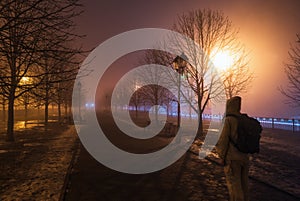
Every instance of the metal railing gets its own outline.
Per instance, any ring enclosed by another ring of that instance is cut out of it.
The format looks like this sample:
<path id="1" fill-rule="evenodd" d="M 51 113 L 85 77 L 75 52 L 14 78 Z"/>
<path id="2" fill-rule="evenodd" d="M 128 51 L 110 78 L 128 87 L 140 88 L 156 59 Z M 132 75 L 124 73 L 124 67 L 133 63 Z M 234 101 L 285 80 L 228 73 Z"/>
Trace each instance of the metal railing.
<path id="1" fill-rule="evenodd" d="M 299 131 L 300 131 L 300 119 L 291 119 L 283 118 L 265 117 L 256 117 L 257 120 L 261 123 L 263 127 L 268 128 L 279 129 L 290 130 L 294 132 Z"/>
<path id="2" fill-rule="evenodd" d="M 286 130 L 290 130 L 293 132 L 299 132 L 300 130 L 300 119 L 292 119 L 284 118 L 266 117 L 253 117 L 258 120 L 264 128 L 281 129 Z M 216 121 L 221 120 L 223 119 L 223 115 L 219 115 L 203 114 L 203 118 L 206 119 L 208 119 Z"/>

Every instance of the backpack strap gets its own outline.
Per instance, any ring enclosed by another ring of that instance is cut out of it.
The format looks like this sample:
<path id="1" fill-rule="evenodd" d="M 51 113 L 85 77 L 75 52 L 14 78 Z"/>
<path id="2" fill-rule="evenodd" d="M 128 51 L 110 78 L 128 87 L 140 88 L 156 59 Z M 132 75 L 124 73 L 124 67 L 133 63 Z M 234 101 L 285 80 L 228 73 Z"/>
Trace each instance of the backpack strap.
<path id="1" fill-rule="evenodd" d="M 237 149 L 238 146 L 236 142 L 234 142 L 234 141 L 231 137 L 230 135 L 229 137 L 229 142 L 233 144 Z M 239 116 L 235 114 L 226 114 L 226 117 L 234 117 L 238 120 L 239 120 Z"/>
<path id="2" fill-rule="evenodd" d="M 229 142 L 233 144 L 236 148 L 238 147 L 237 143 L 234 142 L 230 136 L 229 137 Z"/>

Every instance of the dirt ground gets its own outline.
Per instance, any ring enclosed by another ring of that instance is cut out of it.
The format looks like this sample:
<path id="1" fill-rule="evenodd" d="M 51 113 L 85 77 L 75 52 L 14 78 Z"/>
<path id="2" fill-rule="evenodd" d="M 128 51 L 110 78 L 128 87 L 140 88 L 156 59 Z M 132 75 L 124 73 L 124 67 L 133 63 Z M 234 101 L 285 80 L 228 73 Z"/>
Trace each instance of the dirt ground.
<path id="1" fill-rule="evenodd" d="M 290 131 L 275 129 L 264 129 L 264 132 L 262 133 L 261 148 L 260 153 L 254 156 L 252 161 L 252 165 L 250 171 L 250 175 L 260 180 L 264 181 L 290 193 L 300 198 L 300 136 L 300 132 L 296 132 L 294 133 Z"/>
<path id="2" fill-rule="evenodd" d="M 63 126 L 56 124 L 51 124 L 46 132 L 43 127 L 36 127 L 32 129 L 20 131 L 16 131 L 16 143 L 11 143 L 5 142 L 4 137 L 5 139 L 4 133 L 0 135 L 0 201 L 21 200 L 58 200 L 60 195 L 66 172 L 72 157 L 74 143 L 77 138 L 74 128 L 75 127 Z"/>

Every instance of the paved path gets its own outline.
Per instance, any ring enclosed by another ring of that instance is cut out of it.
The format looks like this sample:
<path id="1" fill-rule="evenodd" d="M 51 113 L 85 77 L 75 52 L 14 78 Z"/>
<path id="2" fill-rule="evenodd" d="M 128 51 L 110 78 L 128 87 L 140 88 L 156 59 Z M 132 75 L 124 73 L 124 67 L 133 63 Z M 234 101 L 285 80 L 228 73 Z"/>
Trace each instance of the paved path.
<path id="1" fill-rule="evenodd" d="M 228 200 L 228 195 L 224 177 L 223 168 L 215 163 L 205 159 L 200 160 L 197 155 L 190 151 L 183 156 L 177 162 L 162 170 L 154 173 L 138 175 L 125 174 L 110 169 L 102 165 L 90 156 L 81 144 L 79 153 L 70 176 L 67 192 L 64 199 L 68 201 L 79 200 L 128 201 L 205 201 L 223 201 Z M 110 133 L 110 140 L 123 149 L 136 153 L 145 153 L 151 150 L 156 150 L 160 147 L 168 143 L 168 139 L 157 138 L 152 141 L 146 141 L 140 144 L 128 139 L 125 135 L 120 134 L 111 123 L 111 122 L 103 118 L 101 122 L 104 133 Z M 278 189 L 265 184 L 259 180 L 250 179 L 250 187 L 251 201 L 293 201 L 300 200 L 284 192 L 285 188 L 291 190 L 291 184 L 299 185 L 293 179 L 285 178 L 290 181 Z M 278 162 L 287 157 L 287 153 L 297 149 L 294 148 L 282 150 L 276 153 L 276 161 L 269 160 L 266 164 L 259 162 L 265 160 L 275 155 L 270 151 L 270 145 L 274 146 L 279 143 L 277 140 L 272 140 L 269 135 L 276 136 L 265 131 L 265 135 L 263 135 L 262 152 L 254 163 L 251 173 L 256 173 L 267 175 L 265 171 L 257 171 L 267 167 L 272 173 L 273 162 L 277 168 Z M 263 181 L 270 181 L 276 183 L 275 174 L 270 177 L 262 177 Z M 290 136 L 291 140 L 287 144 L 292 144 L 296 139 L 300 139 L 298 136 Z M 292 159 L 299 163 L 299 157 Z M 286 167 L 279 163 L 279 167 Z M 276 139 L 283 135 L 277 135 Z M 274 172 L 278 171 L 275 168 Z M 282 175 L 285 175 L 284 170 Z"/>
<path id="2" fill-rule="evenodd" d="M 229 200 L 224 178 L 223 169 L 219 166 L 206 160 L 200 160 L 196 155 L 189 152 L 186 154 L 177 162 L 165 169 L 154 173 L 142 175 L 132 175 L 117 172 L 107 168 L 100 164 L 91 157 L 85 149 L 81 146 L 80 153 L 70 178 L 69 187 L 69 191 L 66 195 L 66 201 L 81 200 L 90 201 L 95 200 L 112 201 L 159 201 L 178 201 L 192 200 L 203 201 L 222 201 Z M 254 180 L 250 180 L 251 201 L 296 201 L 296 199 L 286 194 Z"/>
<path id="3" fill-rule="evenodd" d="M 132 175 L 117 172 L 107 168 L 100 164 L 91 157 L 82 146 L 78 160 L 70 177 L 70 190 L 66 197 L 66 200 L 150 200 L 227 200 L 228 197 L 223 177 L 218 178 L 222 173 L 222 169 L 207 161 L 199 162 L 199 159 L 193 154 L 189 153 L 185 155 L 177 162 L 165 169 L 154 173 L 139 175 Z"/>

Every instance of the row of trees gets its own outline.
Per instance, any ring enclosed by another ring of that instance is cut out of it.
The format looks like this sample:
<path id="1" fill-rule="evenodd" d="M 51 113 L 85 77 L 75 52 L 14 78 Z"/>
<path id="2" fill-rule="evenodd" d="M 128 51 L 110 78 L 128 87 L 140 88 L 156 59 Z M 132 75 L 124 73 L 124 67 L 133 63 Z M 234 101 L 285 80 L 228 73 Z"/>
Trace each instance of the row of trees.
<path id="1" fill-rule="evenodd" d="M 60 112 L 61 104 L 70 105 L 72 81 L 77 73 L 78 61 L 78 54 L 82 53 L 81 48 L 74 47 L 73 42 L 82 36 L 74 34 L 74 18 L 81 14 L 80 5 L 77 0 L 2 0 L 0 4 L 0 77 L 1 103 L 4 109 L 8 104 L 7 140 L 14 141 L 13 129 L 15 100 L 23 101 L 25 106 L 28 104 L 43 105 L 45 109 L 45 122 L 48 122 L 48 107 L 51 102 L 57 103 Z M 174 30 L 190 38 L 201 47 L 204 54 L 195 53 L 194 46 L 182 47 L 183 52 L 187 51 L 192 56 L 189 61 L 185 60 L 185 66 L 182 72 L 180 68 L 176 69 L 186 77 L 189 85 L 193 92 L 193 96 L 186 98 L 199 117 L 199 134 L 203 133 L 202 115 L 209 102 L 220 99 L 221 93 L 220 89 L 225 89 L 227 99 L 246 91 L 253 78 L 247 58 L 247 52 L 242 44 L 238 40 L 238 31 L 233 26 L 231 21 L 220 11 L 204 10 L 196 10 L 179 16 L 173 27 Z M 299 104 L 299 93 L 294 93 L 299 91 L 299 48 L 294 47 L 290 53 L 292 63 L 285 66 L 292 87 L 282 92 L 292 100 Z M 219 51 L 228 51 L 232 53 L 233 61 L 227 69 L 221 72 L 221 80 L 216 76 L 212 76 L 207 80 L 208 75 L 211 71 L 211 60 Z M 147 52 L 144 59 L 145 63 L 153 63 L 168 66 L 174 63 L 174 58 L 178 55 L 170 55 L 156 50 Z M 163 95 L 169 94 L 162 88 L 151 86 L 145 92 L 155 94 L 150 102 L 154 105 L 158 104 Z M 166 99 L 171 100 L 172 96 Z"/>
<path id="2" fill-rule="evenodd" d="M 24 100 L 26 105 L 28 104 L 43 105 L 45 109 L 45 121 L 47 124 L 48 118 L 48 107 L 51 102 L 56 102 L 60 108 L 61 104 L 70 104 L 72 81 L 76 75 L 78 67 L 78 54 L 82 52 L 80 48 L 74 46 L 74 41 L 81 37 L 74 33 L 75 26 L 74 19 L 82 13 L 81 6 L 77 0 L 4 0 L 0 2 L 0 86 L 3 109 L 8 105 L 7 132 L 7 141 L 14 141 L 14 109 L 16 100 Z"/>

